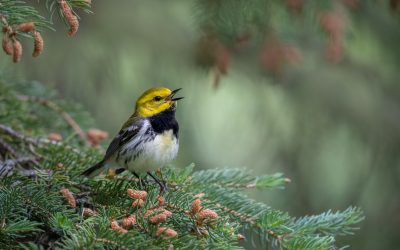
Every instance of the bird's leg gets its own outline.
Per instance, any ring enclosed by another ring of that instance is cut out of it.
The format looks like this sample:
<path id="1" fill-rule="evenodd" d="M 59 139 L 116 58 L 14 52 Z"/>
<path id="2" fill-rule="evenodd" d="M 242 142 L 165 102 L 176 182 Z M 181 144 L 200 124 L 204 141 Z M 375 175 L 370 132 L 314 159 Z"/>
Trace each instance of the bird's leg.
<path id="1" fill-rule="evenodd" d="M 166 181 L 163 177 L 162 173 L 161 168 L 158 168 L 156 174 L 157 172 L 157 174 L 161 179 L 161 181 L 166 188 L 167 186 L 167 185 Z"/>
<path id="2" fill-rule="evenodd" d="M 159 185 L 160 189 L 160 195 L 162 195 L 167 189 L 166 187 L 161 181 L 148 171 L 147 174 Z"/>
<path id="3" fill-rule="evenodd" d="M 139 183 L 139 187 L 141 190 L 146 189 L 147 185 L 148 184 L 146 180 L 140 177 L 136 172 L 132 171 L 131 173 L 137 178 Z M 128 169 L 129 169 L 128 166 L 125 165 L 125 168 L 121 168 L 116 170 L 116 172 L 121 173 L 125 170 Z"/>

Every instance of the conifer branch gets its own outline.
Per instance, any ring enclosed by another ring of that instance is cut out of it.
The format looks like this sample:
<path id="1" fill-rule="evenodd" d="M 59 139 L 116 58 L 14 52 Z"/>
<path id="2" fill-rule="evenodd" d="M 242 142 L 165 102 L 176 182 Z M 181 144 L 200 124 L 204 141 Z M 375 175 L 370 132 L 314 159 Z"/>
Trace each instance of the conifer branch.
<path id="1" fill-rule="evenodd" d="M 38 103 L 42 105 L 51 109 L 59 114 L 81 139 L 89 145 L 89 143 L 84 132 L 75 120 L 65 111 L 58 105 L 55 103 L 47 99 L 34 96 L 19 95 L 18 97 L 21 101 L 34 102 Z"/>
<path id="2" fill-rule="evenodd" d="M 0 137 L 0 146 L 2 150 L 3 153 L 2 154 L 8 153 L 13 157 L 17 157 L 18 154 L 17 153 L 16 149 L 13 148 L 13 146 L 6 142 L 2 139 Z"/>
<path id="3" fill-rule="evenodd" d="M 241 169 L 216 169 L 212 170 L 206 170 L 197 172 L 192 176 L 194 181 L 200 185 L 211 185 L 215 184 L 223 187 L 230 188 L 248 189 L 249 188 L 283 188 L 285 184 L 290 182 L 290 179 L 283 177 L 283 174 L 279 173 L 273 174 L 275 175 L 257 176 L 257 177 L 249 175 L 245 170 Z"/>
<path id="4" fill-rule="evenodd" d="M 0 4 L 0 17 L 2 26 L 3 38 L 3 49 L 6 54 L 12 56 L 14 62 L 20 62 L 23 52 L 23 48 L 19 39 L 23 37 L 28 37 L 34 39 L 34 50 L 32 54 L 33 58 L 39 56 L 42 52 L 44 48 L 44 41 L 41 34 L 44 29 L 48 29 L 53 30 L 52 15 L 57 11 L 60 17 L 69 27 L 68 35 L 73 36 L 78 31 L 79 23 L 79 17 L 75 11 L 77 9 L 81 9 L 87 13 L 90 13 L 91 1 L 87 0 L 46 0 L 45 5 L 50 13 L 50 17 L 43 16 L 37 9 L 43 1 L 39 1 L 35 4 L 29 4 L 21 0 L 3 0 Z"/>
<path id="5" fill-rule="evenodd" d="M 11 128 L 6 126 L 2 124 L 0 124 L 0 131 L 22 141 L 23 141 L 29 144 L 37 145 L 39 143 L 35 140 L 33 140 L 33 139 L 22 134 L 17 132 Z"/>
<path id="6" fill-rule="evenodd" d="M 351 234 L 357 229 L 356 225 L 363 219 L 362 212 L 357 208 L 350 208 L 340 212 L 327 212 L 317 215 L 295 218 L 284 212 L 272 208 L 266 204 L 253 200 L 241 192 L 249 188 L 259 188 L 266 191 L 270 188 L 281 188 L 289 181 L 281 174 L 268 175 L 256 177 L 240 169 L 218 169 L 195 171 L 193 164 L 185 168 L 165 168 L 160 171 L 167 183 L 170 190 L 162 197 L 158 196 L 158 185 L 149 180 L 145 191 L 139 180 L 131 178 L 130 174 L 125 172 L 116 178 L 110 180 L 103 175 L 93 179 L 88 179 L 81 176 L 82 171 L 97 161 L 101 157 L 99 151 L 77 142 L 62 143 L 39 138 L 47 131 L 36 128 L 41 124 L 36 117 L 25 115 L 31 113 L 32 105 L 27 104 L 26 99 L 9 91 L 0 84 L 5 105 L 15 108 L 13 114 L 0 112 L 0 150 L 2 161 L 23 164 L 23 171 L 32 171 L 34 174 L 28 176 L 20 171 L 14 171 L 12 175 L 0 178 L 0 247 L 7 248 L 17 244 L 26 249 L 37 247 L 67 249 L 91 249 L 95 248 L 144 249 L 152 248 L 197 249 L 211 248 L 222 249 L 240 249 L 239 240 L 257 238 L 265 245 L 269 245 L 276 249 L 334 249 L 336 236 Z M 31 150 L 42 156 L 39 167 L 30 160 L 36 157 Z M 54 125 L 61 132 L 67 132 L 69 127 Z M 65 121 L 62 116 L 56 116 L 55 124 Z M 25 127 L 29 127 L 33 132 L 28 133 Z M 45 108 L 40 112 L 49 112 Z"/>

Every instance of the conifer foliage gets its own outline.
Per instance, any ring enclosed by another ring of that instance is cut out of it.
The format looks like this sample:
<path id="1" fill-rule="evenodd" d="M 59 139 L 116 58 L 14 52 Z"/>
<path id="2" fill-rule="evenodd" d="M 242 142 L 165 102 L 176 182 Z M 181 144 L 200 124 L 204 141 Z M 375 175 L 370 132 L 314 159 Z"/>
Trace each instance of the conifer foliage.
<path id="1" fill-rule="evenodd" d="M 346 57 L 345 40 L 351 34 L 352 22 L 357 15 L 371 5 L 375 8 L 390 8 L 394 13 L 398 14 L 400 7 L 400 1 L 396 0 L 379 1 L 363 0 L 327 0 L 321 1 L 287 0 L 272 1 L 260 0 L 194 0 L 194 6 L 195 20 L 201 33 L 195 52 L 195 60 L 198 65 L 209 69 L 212 74 L 214 87 L 218 86 L 223 75 L 229 74 L 232 63 L 244 54 L 255 56 L 253 60 L 259 63 L 251 66 L 280 79 L 286 70 L 301 63 L 307 56 L 311 56 L 306 46 L 299 43 L 307 36 L 308 41 L 313 41 L 324 50 L 318 51 L 328 63 L 339 64 L 345 61 Z"/>
<path id="2" fill-rule="evenodd" d="M 2 0 L 0 3 L 0 14 L 3 36 L 2 43 L 3 51 L 8 55 L 12 56 L 14 62 L 16 63 L 20 61 L 23 53 L 23 47 L 20 41 L 21 37 L 29 37 L 34 39 L 34 50 L 31 56 L 35 57 L 39 56 L 42 52 L 44 48 L 44 41 L 40 32 L 45 28 L 52 29 L 52 16 L 57 12 L 59 16 L 69 27 L 68 36 L 74 36 L 79 27 L 79 18 L 74 9 L 82 9 L 86 12 L 90 13 L 91 0 L 44 0 L 37 3 L 36 5 L 28 4 L 24 1 L 16 0 Z M 46 17 L 37 10 L 43 2 L 49 13 L 49 17 Z"/>
<path id="3" fill-rule="evenodd" d="M 81 128 L 80 132 L 88 131 L 91 119 L 81 108 L 61 101 L 54 101 L 56 95 L 51 94 L 40 85 L 34 84 L 22 85 L 14 84 L 10 87 L 1 82 L 0 87 L 0 212 L 0 249 L 165 249 L 240 249 L 245 241 L 281 249 L 336 249 L 335 241 L 337 236 L 352 234 L 363 217 L 361 210 L 353 207 L 340 211 L 328 211 L 321 214 L 297 218 L 248 197 L 242 192 L 251 189 L 260 189 L 266 191 L 275 188 L 283 188 L 290 180 L 281 174 L 253 176 L 243 169 L 220 169 L 200 170 L 191 165 L 183 168 L 167 167 L 156 173 L 163 177 L 169 189 L 163 196 L 159 195 L 158 185 L 150 180 L 140 182 L 127 172 L 117 176 L 108 175 L 90 179 L 81 176 L 82 171 L 100 159 L 103 150 L 96 144 L 86 143 L 87 137 L 81 137 L 75 127 L 65 119 L 65 114 Z"/>

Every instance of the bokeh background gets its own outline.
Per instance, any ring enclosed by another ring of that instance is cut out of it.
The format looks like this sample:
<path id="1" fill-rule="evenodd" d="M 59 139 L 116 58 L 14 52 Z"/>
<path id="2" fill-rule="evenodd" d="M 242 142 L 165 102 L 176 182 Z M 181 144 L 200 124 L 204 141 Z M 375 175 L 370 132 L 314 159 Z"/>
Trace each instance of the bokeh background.
<path id="1" fill-rule="evenodd" d="M 78 35 L 70 39 L 66 35 L 67 26 L 55 19 L 57 32 L 44 32 L 45 52 L 38 59 L 32 59 L 26 52 L 20 64 L 13 64 L 4 56 L 0 59 L 2 75 L 11 79 L 36 80 L 58 90 L 62 98 L 80 103 L 93 114 L 96 126 L 114 135 L 133 110 L 136 98 L 145 90 L 154 86 L 183 87 L 181 94 L 186 97 L 179 105 L 177 115 L 181 128 L 180 155 L 173 164 L 182 167 L 194 162 L 198 169 L 225 167 L 247 168 L 255 174 L 282 172 L 293 181 L 283 190 L 250 193 L 255 197 L 274 207 L 298 216 L 323 212 L 329 209 L 342 210 L 350 206 L 359 206 L 364 210 L 366 218 L 354 237 L 339 238 L 341 244 L 350 244 L 352 249 L 397 249 L 400 244 L 400 57 L 400 12 L 396 1 L 343 1 L 346 5 L 330 4 L 317 6 L 298 1 L 274 1 L 259 10 L 265 17 L 257 27 L 241 27 L 224 33 L 211 27 L 221 23 L 207 23 L 207 18 L 213 18 L 198 1 L 144 1 L 122 0 L 118 1 L 93 1 L 93 15 L 82 14 Z M 218 20 L 228 27 L 230 22 L 240 21 L 241 13 L 252 10 L 235 6 L 235 1 L 226 1 L 233 5 L 225 10 L 228 15 Z M 322 21 L 324 15 L 333 11 L 341 18 Z M 25 41 L 27 47 L 32 46 L 30 41 Z M 333 34 L 336 28 L 340 34 Z M 265 32 L 260 31 L 264 24 Z"/>

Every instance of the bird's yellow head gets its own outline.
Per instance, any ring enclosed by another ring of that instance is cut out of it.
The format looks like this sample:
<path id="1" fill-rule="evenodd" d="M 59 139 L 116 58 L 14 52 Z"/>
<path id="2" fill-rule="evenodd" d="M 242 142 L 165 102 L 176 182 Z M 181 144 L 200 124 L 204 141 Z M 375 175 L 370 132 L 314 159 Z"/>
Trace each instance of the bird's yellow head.
<path id="1" fill-rule="evenodd" d="M 139 98 L 136 103 L 136 108 L 135 112 L 137 116 L 144 117 L 150 117 L 170 108 L 176 108 L 176 102 L 184 97 L 180 97 L 174 98 L 174 96 L 181 88 L 171 91 L 170 89 L 162 87 L 156 87 L 148 90 L 142 94 Z"/>

